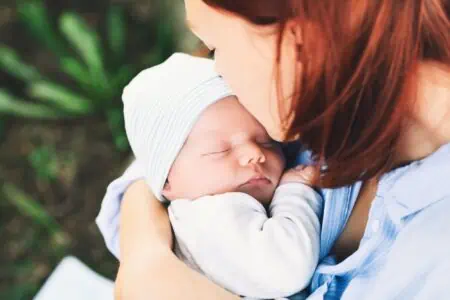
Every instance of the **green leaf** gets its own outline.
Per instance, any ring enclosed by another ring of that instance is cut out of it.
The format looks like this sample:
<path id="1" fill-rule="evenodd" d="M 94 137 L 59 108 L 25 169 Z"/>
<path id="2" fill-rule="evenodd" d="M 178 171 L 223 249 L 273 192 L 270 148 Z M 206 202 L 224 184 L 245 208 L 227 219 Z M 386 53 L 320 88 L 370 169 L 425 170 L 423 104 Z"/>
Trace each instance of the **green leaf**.
<path id="1" fill-rule="evenodd" d="M 12 49 L 8 47 L 0 45 L 0 67 L 7 72 L 12 75 L 22 80 L 27 81 L 37 80 L 41 78 L 39 73 L 36 68 L 25 63 L 20 59 L 18 54 Z"/>
<path id="2" fill-rule="evenodd" d="M 122 93 L 122 91 L 126 84 L 128 84 L 133 77 L 136 73 L 136 72 L 135 68 L 131 65 L 124 65 L 117 71 L 115 75 L 111 81 L 111 86 L 113 90 L 113 94 L 112 97 L 120 97 Z"/>
<path id="3" fill-rule="evenodd" d="M 88 26 L 84 20 L 78 15 L 74 13 L 65 13 L 61 18 L 60 24 L 61 30 L 67 39 L 78 53 L 86 64 L 90 73 L 91 84 L 95 90 L 100 90 L 103 92 L 96 94 L 105 95 L 104 90 L 108 91 L 110 88 L 108 80 L 108 76 L 104 69 L 102 57 L 103 55 L 98 34 Z"/>
<path id="4" fill-rule="evenodd" d="M 172 54 L 177 49 L 176 38 L 174 35 L 175 30 L 173 25 L 167 20 L 161 20 L 161 22 L 155 24 L 156 35 L 154 45 L 149 53 L 143 57 L 142 62 L 146 65 L 154 65 L 158 64 L 164 60 Z"/>
<path id="5" fill-rule="evenodd" d="M 155 45 L 157 45 L 162 56 L 161 58 L 162 60 L 169 56 L 175 50 L 176 46 L 176 39 L 174 36 L 174 26 L 170 20 L 164 19 L 158 23 L 157 30 L 157 39 Z"/>
<path id="6" fill-rule="evenodd" d="M 63 231 L 61 227 L 57 222 L 46 210 L 41 204 L 16 186 L 10 183 L 3 181 L 0 190 L 5 196 L 6 199 L 9 203 L 17 208 L 21 214 L 32 219 L 34 223 L 45 228 L 50 236 L 49 245 L 51 248 L 54 255 L 61 256 L 67 249 L 71 242 L 71 238 L 67 233 Z"/>
<path id="7" fill-rule="evenodd" d="M 129 145 L 128 140 L 125 133 L 123 115 L 122 110 L 118 109 L 113 109 L 108 111 L 106 116 L 113 139 L 117 150 L 121 151 L 125 151 L 129 149 Z"/>
<path id="8" fill-rule="evenodd" d="M 54 218 L 48 214 L 44 207 L 41 204 L 14 185 L 9 183 L 4 182 L 2 187 L 2 191 L 9 203 L 13 205 L 24 215 L 31 218 L 35 223 L 44 227 L 52 234 L 57 234 L 61 231 L 60 227 Z"/>
<path id="9" fill-rule="evenodd" d="M 50 103 L 59 108 L 69 113 L 84 115 L 85 114 L 89 114 L 94 112 L 94 107 L 93 102 L 89 99 L 83 97 L 64 87 L 51 82 L 44 81 L 40 81 L 32 84 L 28 92 L 31 97 Z"/>
<path id="10" fill-rule="evenodd" d="M 99 83 L 99 79 L 94 77 L 95 72 L 92 72 L 85 67 L 81 62 L 71 57 L 68 57 L 61 60 L 61 66 L 62 70 L 79 84 L 82 90 L 88 94 L 90 98 L 98 99 L 97 104 L 100 105 L 104 100 L 112 98 L 110 95 L 111 93 L 110 89 L 114 86 L 110 83 L 107 88 L 104 84 Z"/>
<path id="11" fill-rule="evenodd" d="M 1 143 L 4 137 L 5 131 L 5 125 L 4 120 L 0 119 L 0 143 Z"/>
<path id="12" fill-rule="evenodd" d="M 4 90 L 0 90 L 0 113 L 3 113 L 13 115 L 20 117 L 38 119 L 58 119 L 66 116 L 61 112 L 54 109 L 41 104 L 31 103 L 16 99 L 15 97 Z"/>
<path id="13" fill-rule="evenodd" d="M 88 87 L 91 86 L 91 76 L 88 69 L 81 63 L 77 60 L 74 58 L 70 57 L 66 57 L 61 60 L 61 69 L 68 75 L 73 79 L 84 87 Z"/>
<path id="14" fill-rule="evenodd" d="M 108 79 L 109 77 L 104 71 L 100 70 L 91 70 L 90 74 L 92 81 L 91 79 L 92 92 L 95 97 L 100 100 L 98 103 L 110 98 L 111 96 L 111 84 Z"/>
<path id="15" fill-rule="evenodd" d="M 83 59 L 90 69 L 101 70 L 103 69 L 102 53 L 98 35 L 94 30 L 92 30 L 80 16 L 74 13 L 66 13 L 61 17 L 60 24 L 61 30 L 67 39 Z"/>
<path id="16" fill-rule="evenodd" d="M 26 26 L 33 36 L 42 42 L 52 51 L 59 56 L 62 57 L 66 56 L 68 52 L 61 38 L 56 33 L 53 26 L 49 21 L 50 19 L 43 2 L 39 0 L 20 0 L 17 6 L 17 9 L 19 18 Z"/>
<path id="17" fill-rule="evenodd" d="M 126 25 L 123 13 L 123 9 L 117 6 L 111 6 L 108 12 L 107 20 L 108 24 L 108 36 L 109 46 L 112 53 L 116 62 L 119 62 L 123 57 L 125 52 L 126 34 Z"/>
<path id="18" fill-rule="evenodd" d="M 122 134 L 116 134 L 114 137 L 114 143 L 118 151 L 123 152 L 127 151 L 129 148 L 129 143 L 126 135 L 125 132 L 120 133 Z"/>
<path id="19" fill-rule="evenodd" d="M 34 149 L 28 156 L 28 160 L 35 171 L 37 175 L 37 177 L 45 181 L 51 181 L 56 179 L 58 174 L 58 170 L 59 166 L 56 151 L 53 147 L 47 146 L 43 146 Z"/>

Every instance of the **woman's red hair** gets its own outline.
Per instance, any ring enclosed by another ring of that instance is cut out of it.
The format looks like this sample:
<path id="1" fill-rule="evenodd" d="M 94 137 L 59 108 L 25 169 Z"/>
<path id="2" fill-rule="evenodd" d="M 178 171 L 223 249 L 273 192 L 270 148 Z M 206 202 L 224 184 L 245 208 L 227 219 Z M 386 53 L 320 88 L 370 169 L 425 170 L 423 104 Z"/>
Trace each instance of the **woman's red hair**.
<path id="1" fill-rule="evenodd" d="M 431 61 L 450 67 L 450 0 L 331 0 L 327 1 L 309 0 L 203 0 L 206 4 L 241 17 L 256 25 L 279 25 L 279 43 L 287 24 L 297 24 L 302 31 L 302 43 L 298 59 L 303 63 L 303 71 L 298 79 L 299 88 L 295 96 L 291 110 L 294 115 L 294 121 L 289 128 L 290 136 L 300 133 L 302 143 L 311 150 L 321 170 L 321 185 L 326 188 L 346 185 L 378 175 L 393 167 L 393 159 L 408 105 L 412 105 L 417 86 L 415 72 L 419 63 L 425 61 Z"/>

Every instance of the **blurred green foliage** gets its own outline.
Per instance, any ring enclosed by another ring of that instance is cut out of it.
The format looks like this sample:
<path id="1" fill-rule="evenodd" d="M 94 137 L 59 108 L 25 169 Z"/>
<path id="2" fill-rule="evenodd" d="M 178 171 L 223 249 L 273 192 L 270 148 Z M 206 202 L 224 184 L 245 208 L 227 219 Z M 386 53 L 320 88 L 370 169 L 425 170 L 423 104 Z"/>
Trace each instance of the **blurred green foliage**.
<path id="1" fill-rule="evenodd" d="M 67 244 L 68 237 L 61 238 L 66 235 L 65 234 L 60 227 L 56 221 L 45 209 L 41 204 L 30 196 L 26 194 L 20 189 L 14 185 L 9 183 L 5 182 L 1 190 L 6 197 L 7 201 L 20 211 L 21 214 L 27 216 L 32 219 L 35 224 L 44 228 L 48 231 L 53 240 L 58 241 L 56 244 L 60 245 L 62 247 Z M 63 240 L 65 242 L 59 242 Z"/>
<path id="2" fill-rule="evenodd" d="M 55 148 L 48 145 L 36 148 L 29 154 L 28 159 L 31 165 L 35 171 L 38 179 L 46 181 L 51 181 L 57 178 L 59 166 L 58 162 Z"/>
<path id="3" fill-rule="evenodd" d="M 2 143 L 4 157 L 11 160 L 0 171 L 0 236 L 7 238 L 1 254 L 5 254 L 0 270 L 0 299 L 22 300 L 31 299 L 42 285 L 43 280 L 63 257 L 69 254 L 75 254 L 98 272 L 112 278 L 117 268 L 116 261 L 107 255 L 102 242 L 97 243 L 92 210 L 98 209 L 100 196 L 105 190 L 106 181 L 91 179 L 108 173 L 94 164 L 97 155 L 109 159 L 114 151 L 108 138 L 108 127 L 117 150 L 123 151 L 129 149 L 124 130 L 121 97 L 122 89 L 138 71 L 160 62 L 176 50 L 180 38 L 173 11 L 183 6 L 172 1 L 154 0 L 151 13 L 132 20 L 129 12 L 135 12 L 135 1 L 124 2 L 123 6 L 111 5 L 105 10 L 89 11 L 91 3 L 76 5 L 70 2 L 62 2 L 54 6 L 49 6 L 55 1 L 39 0 L 16 0 L 16 12 L 13 32 L 22 32 L 23 26 L 30 33 L 18 37 L 17 49 L 0 43 L 0 71 L 8 73 L 8 83 L 0 88 L 0 140 L 4 124 L 16 126 L 12 131 L 20 137 L 9 134 L 6 143 Z M 92 124 L 101 124 L 94 130 L 70 131 L 85 121 L 88 128 Z M 29 119 L 46 120 L 36 128 L 28 123 Z M 60 7 L 75 7 L 90 13 L 84 14 Z M 66 121 L 79 119 L 60 129 L 61 120 Z M 26 57 L 21 51 L 23 46 L 30 48 Z M 18 122 L 8 122 L 4 119 L 23 118 Z M 91 141 L 99 139 L 99 144 L 92 145 Z M 110 2 L 104 0 L 99 7 Z M 102 249 L 91 247 L 98 244 Z"/>
<path id="4" fill-rule="evenodd" d="M 36 244 L 40 242 L 36 235 L 36 231 L 40 229 L 44 231 L 46 236 L 48 236 L 48 246 L 52 248 L 52 254 L 55 261 L 61 260 L 66 254 L 69 247 L 72 242 L 69 235 L 65 232 L 57 222 L 38 201 L 29 195 L 24 193 L 19 187 L 7 182 L 3 182 L 0 192 L 4 197 L 9 206 L 14 207 L 22 215 L 27 217 L 36 225 L 36 229 L 22 233 L 21 240 L 21 248 L 36 247 Z M 33 263 L 31 258 L 24 258 L 11 265 L 2 266 L 0 272 L 0 276 L 4 278 L 21 278 L 20 283 L 16 283 L 8 289 L 4 290 L 0 292 L 0 299 L 31 299 L 39 288 L 40 283 L 33 274 L 37 272 L 37 266 Z"/>
<path id="5" fill-rule="evenodd" d="M 120 97 L 123 88 L 139 70 L 149 65 L 158 63 L 175 50 L 175 40 L 169 20 L 161 18 L 157 24 L 159 28 L 155 28 L 156 40 L 150 53 L 143 53 L 139 65 L 130 63 L 126 55 L 127 35 L 127 25 L 123 8 L 118 6 L 111 6 L 106 15 L 106 37 L 103 41 L 100 36 L 79 14 L 67 11 L 62 14 L 57 23 L 57 28 L 51 24 L 47 9 L 42 0 L 20 0 L 17 5 L 19 19 L 40 43 L 57 56 L 60 70 L 73 82 L 70 86 L 51 80 L 41 73 L 33 66 L 26 63 L 13 48 L 0 44 L 0 68 L 22 81 L 26 83 L 26 99 L 21 99 L 4 89 L 0 89 L 0 114 L 12 115 L 25 118 L 44 119 L 64 119 L 92 115 L 101 115 L 107 119 L 116 148 L 121 151 L 128 150 L 128 143 L 124 130 Z"/>

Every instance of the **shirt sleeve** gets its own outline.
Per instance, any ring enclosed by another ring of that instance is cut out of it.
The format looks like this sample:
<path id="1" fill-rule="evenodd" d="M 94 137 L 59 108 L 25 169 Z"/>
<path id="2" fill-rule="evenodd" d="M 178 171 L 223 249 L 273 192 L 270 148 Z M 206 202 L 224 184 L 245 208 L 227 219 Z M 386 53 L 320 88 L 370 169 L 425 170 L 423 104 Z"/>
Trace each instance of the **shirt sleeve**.
<path id="1" fill-rule="evenodd" d="M 207 276 L 220 285 L 236 294 L 257 298 L 276 298 L 289 296 L 305 288 L 308 284 L 318 261 L 320 228 L 319 215 L 322 210 L 322 199 L 311 187 L 297 183 L 290 183 L 281 186 L 277 189 L 269 209 L 269 217 L 265 208 L 251 196 L 241 193 L 230 193 L 213 196 L 203 197 L 194 201 L 178 200 L 171 203 L 169 213 L 176 237 L 184 243 L 197 264 Z"/>
<path id="2" fill-rule="evenodd" d="M 111 182 L 107 188 L 106 193 L 103 199 L 100 211 L 96 219 L 97 225 L 105 241 L 107 247 L 114 256 L 119 259 L 120 254 L 119 249 L 119 234 L 120 222 L 121 202 L 124 194 L 130 184 L 144 177 L 144 172 L 135 160 L 127 169 L 122 176 Z"/>
<path id="3" fill-rule="evenodd" d="M 387 299 L 413 299 L 417 300 L 440 299 L 448 299 L 449 295 L 450 253 L 450 219 L 448 215 L 450 208 L 450 197 L 434 203 L 411 218 L 402 221 L 402 228 L 385 258 L 382 265 L 372 269 L 371 272 L 376 272 L 376 276 L 370 276 L 366 284 L 370 292 L 362 298 L 370 300 Z M 351 294 L 347 293 L 343 299 L 353 299 Z"/>

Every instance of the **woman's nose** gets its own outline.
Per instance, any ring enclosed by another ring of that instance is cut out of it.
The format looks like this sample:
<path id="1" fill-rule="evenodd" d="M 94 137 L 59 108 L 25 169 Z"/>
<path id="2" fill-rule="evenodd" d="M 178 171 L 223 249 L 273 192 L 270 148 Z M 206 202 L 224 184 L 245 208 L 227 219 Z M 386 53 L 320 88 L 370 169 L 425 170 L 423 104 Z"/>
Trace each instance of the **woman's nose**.
<path id="1" fill-rule="evenodd" d="M 260 147 L 256 144 L 249 144 L 247 145 L 243 145 L 240 154 L 239 158 L 239 162 L 241 166 L 246 166 L 250 164 L 254 164 L 263 163 L 267 160 L 263 152 Z"/>

